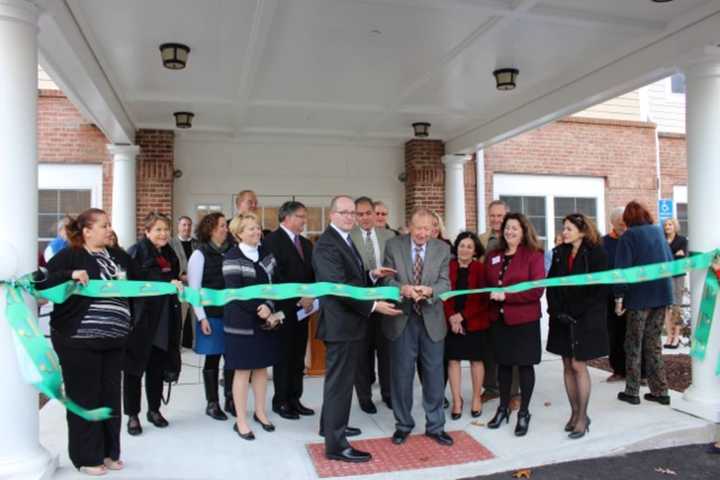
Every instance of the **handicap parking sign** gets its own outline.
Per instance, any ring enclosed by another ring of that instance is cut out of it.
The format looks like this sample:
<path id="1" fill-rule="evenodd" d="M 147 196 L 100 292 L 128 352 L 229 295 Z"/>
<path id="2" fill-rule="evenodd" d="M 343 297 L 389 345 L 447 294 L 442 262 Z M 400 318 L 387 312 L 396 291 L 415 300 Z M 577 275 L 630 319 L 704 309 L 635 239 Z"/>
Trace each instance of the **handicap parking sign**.
<path id="1" fill-rule="evenodd" d="M 658 202 L 659 222 L 662 223 L 666 220 L 673 217 L 673 199 L 659 199 Z"/>

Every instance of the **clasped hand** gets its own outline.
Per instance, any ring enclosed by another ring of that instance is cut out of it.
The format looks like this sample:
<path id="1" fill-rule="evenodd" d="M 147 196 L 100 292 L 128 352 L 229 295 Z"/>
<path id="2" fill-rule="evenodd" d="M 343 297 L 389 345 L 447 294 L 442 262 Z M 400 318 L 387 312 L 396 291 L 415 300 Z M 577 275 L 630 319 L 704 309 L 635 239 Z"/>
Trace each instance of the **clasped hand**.
<path id="1" fill-rule="evenodd" d="M 401 295 L 406 298 L 411 299 L 416 303 L 425 300 L 429 299 L 432 295 L 432 288 L 427 286 L 419 285 L 405 285 L 401 287 Z"/>

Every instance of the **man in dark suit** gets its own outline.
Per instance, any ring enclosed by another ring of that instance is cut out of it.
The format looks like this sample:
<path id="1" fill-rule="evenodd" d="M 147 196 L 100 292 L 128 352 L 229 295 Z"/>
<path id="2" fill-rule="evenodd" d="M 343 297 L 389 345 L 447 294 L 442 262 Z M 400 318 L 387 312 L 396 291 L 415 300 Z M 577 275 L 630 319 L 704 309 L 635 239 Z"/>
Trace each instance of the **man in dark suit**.
<path id="1" fill-rule="evenodd" d="M 280 329 L 282 355 L 279 363 L 273 366 L 273 380 L 275 392 L 272 401 L 272 410 L 282 417 L 288 419 L 299 419 L 299 415 L 313 415 L 314 411 L 304 406 L 300 401 L 303 391 L 304 362 L 308 337 L 308 318 L 298 321 L 297 311 L 303 309 L 306 313 L 312 310 L 313 298 L 304 297 L 285 300 L 275 303 L 285 315 L 285 320 Z M 301 235 L 305 228 L 307 215 L 306 208 L 302 203 L 295 201 L 288 201 L 281 206 L 278 213 L 280 225 L 276 230 L 265 237 L 263 243 L 273 254 L 277 262 L 277 283 L 313 283 L 315 278 L 312 263 L 312 243 Z"/>
<path id="2" fill-rule="evenodd" d="M 450 289 L 449 272 L 450 251 L 447 244 L 431 237 L 433 215 L 431 211 L 420 208 L 413 213 L 410 224 L 410 234 L 398 236 L 388 241 L 385 250 L 384 265 L 396 271 L 394 275 L 386 278 L 385 283 L 401 288 L 402 301 L 402 315 L 384 319 L 382 325 L 383 331 L 390 341 L 391 362 L 391 391 L 393 410 L 396 422 L 396 430 L 392 438 L 394 444 L 403 444 L 414 427 L 414 420 L 411 414 L 413 395 L 413 385 L 416 361 L 419 357 L 423 380 L 422 384 L 423 406 L 426 416 L 426 435 L 443 445 L 450 446 L 454 440 L 444 431 L 445 417 L 443 409 L 444 376 L 443 372 L 444 344 L 447 328 L 442 302 L 438 296 Z"/>
<path id="3" fill-rule="evenodd" d="M 372 400 L 371 386 L 375 379 L 375 357 L 377 352 L 378 365 L 377 369 L 382 399 L 391 410 L 392 408 L 390 393 L 390 363 L 388 342 L 382 332 L 380 325 L 382 318 L 379 314 L 374 314 L 370 317 L 368 334 L 364 348 L 364 354 L 357 367 L 355 383 L 355 389 L 361 409 L 366 413 L 375 414 L 377 410 Z M 366 270 L 371 271 L 382 264 L 386 242 L 395 236 L 394 232 L 385 228 L 376 228 L 376 219 L 372 200 L 367 197 L 358 197 L 355 202 L 357 224 L 350 234 L 352 241 L 360 253 Z"/>
<path id="4" fill-rule="evenodd" d="M 316 338 L 324 341 L 326 348 L 326 373 L 323 392 L 323 400 L 320 429 L 325 438 L 325 450 L 327 459 L 351 462 L 366 462 L 372 458 L 369 453 L 353 449 L 347 440 L 347 436 L 360 434 L 359 430 L 348 426 L 356 366 L 362 354 L 362 347 L 368 331 L 368 319 L 373 312 L 393 316 L 402 313 L 390 303 L 383 301 L 366 301 L 334 296 L 325 296 L 320 299 L 320 316 Z M 330 207 L 330 224 L 317 242 L 313 255 L 313 265 L 317 281 L 338 283 L 363 287 L 369 286 L 370 278 L 379 279 L 393 272 L 380 267 L 369 273 L 364 269 L 361 256 L 350 239 L 350 234 L 355 222 L 355 204 L 349 196 L 334 197 Z"/>

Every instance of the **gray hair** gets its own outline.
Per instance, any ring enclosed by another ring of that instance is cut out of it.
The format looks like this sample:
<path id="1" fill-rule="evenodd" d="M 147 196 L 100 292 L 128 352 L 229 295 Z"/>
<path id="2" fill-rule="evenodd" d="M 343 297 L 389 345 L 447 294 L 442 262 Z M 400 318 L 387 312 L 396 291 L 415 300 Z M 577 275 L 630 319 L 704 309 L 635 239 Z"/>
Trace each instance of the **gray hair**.
<path id="1" fill-rule="evenodd" d="M 488 204 L 488 210 L 489 210 L 494 206 L 500 206 L 504 207 L 506 211 L 509 211 L 509 208 L 506 202 L 502 200 L 497 199 L 492 201 Z"/>
<path id="2" fill-rule="evenodd" d="M 288 217 L 294 214 L 299 210 L 307 208 L 303 203 L 296 201 L 285 201 L 281 206 L 278 211 L 278 219 L 280 223 L 281 223 Z"/>
<path id="3" fill-rule="evenodd" d="M 619 220 L 622 220 L 625 208 L 623 207 L 616 207 L 611 210 L 609 217 L 610 223 L 613 223 Z"/>

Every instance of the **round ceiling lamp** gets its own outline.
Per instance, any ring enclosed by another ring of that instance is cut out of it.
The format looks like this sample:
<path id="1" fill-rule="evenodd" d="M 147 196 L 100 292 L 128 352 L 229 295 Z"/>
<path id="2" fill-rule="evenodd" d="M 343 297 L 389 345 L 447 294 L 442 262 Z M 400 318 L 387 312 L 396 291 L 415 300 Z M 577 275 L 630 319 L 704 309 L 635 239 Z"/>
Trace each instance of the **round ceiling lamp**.
<path id="1" fill-rule="evenodd" d="M 496 80 L 496 86 L 497 90 L 505 91 L 512 90 L 516 87 L 516 79 L 519 73 L 519 70 L 514 68 L 502 68 L 494 71 L 493 74 Z"/>
<path id="2" fill-rule="evenodd" d="M 427 122 L 416 122 L 412 124 L 414 132 L 415 137 L 424 138 L 429 137 L 429 129 L 431 124 Z"/>
<path id="3" fill-rule="evenodd" d="M 164 66 L 169 69 L 176 70 L 184 69 L 186 67 L 188 58 L 191 49 L 185 45 L 177 43 L 166 43 L 159 46 L 161 53 L 162 61 Z"/>
<path id="4" fill-rule="evenodd" d="M 188 129 L 192 127 L 192 121 L 195 113 L 189 112 L 174 112 L 173 114 L 175 117 L 176 127 L 182 129 Z"/>

